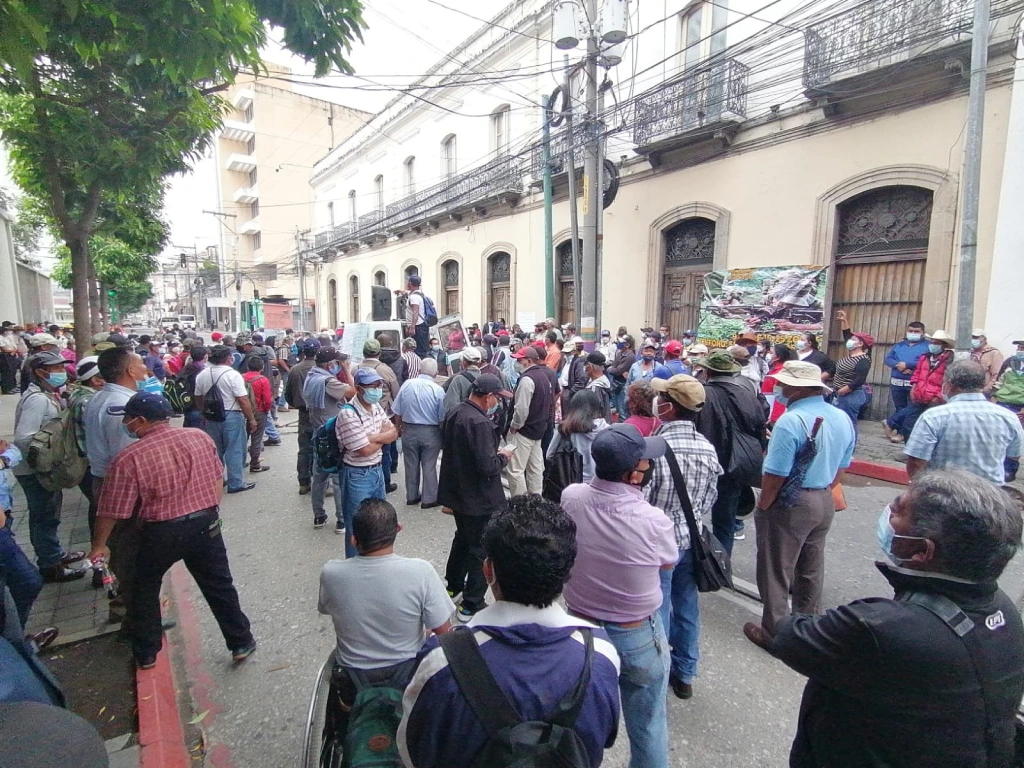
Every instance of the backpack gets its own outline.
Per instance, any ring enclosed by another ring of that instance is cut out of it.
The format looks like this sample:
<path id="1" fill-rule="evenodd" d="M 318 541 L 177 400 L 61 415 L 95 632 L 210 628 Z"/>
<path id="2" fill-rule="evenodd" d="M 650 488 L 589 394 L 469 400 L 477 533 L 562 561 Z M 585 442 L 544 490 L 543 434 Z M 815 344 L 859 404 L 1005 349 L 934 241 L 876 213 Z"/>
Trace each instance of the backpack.
<path id="1" fill-rule="evenodd" d="M 432 327 L 437 325 L 438 321 L 438 315 L 433 301 L 421 291 L 416 291 L 414 293 L 420 295 L 423 300 L 424 319 L 427 326 Z"/>
<path id="2" fill-rule="evenodd" d="M 582 708 L 590 681 L 593 656 L 593 637 L 590 629 L 582 629 L 586 652 L 582 674 L 576 686 L 565 695 L 550 715 L 544 720 L 524 721 L 494 678 L 483 658 L 472 630 L 458 630 L 439 636 L 440 644 L 459 689 L 486 730 L 488 739 L 471 764 L 475 768 L 513 768 L 519 766 L 534 768 L 588 768 L 591 763 L 585 746 L 573 726 Z"/>
<path id="3" fill-rule="evenodd" d="M 334 475 L 340 471 L 345 450 L 338 441 L 336 430 L 337 416 L 332 416 L 322 425 L 316 428 L 312 437 L 313 448 L 317 466 L 319 470 Z M 358 414 L 355 408 L 350 405 L 343 405 L 342 409 L 350 409 Z"/>
<path id="4" fill-rule="evenodd" d="M 569 485 L 583 482 L 583 460 L 581 455 L 574 446 L 571 438 L 563 435 L 553 455 L 546 463 L 543 478 L 543 486 L 542 493 L 543 497 L 556 503 L 560 503 L 562 491 Z"/>
<path id="5" fill-rule="evenodd" d="M 75 429 L 73 408 L 66 408 L 57 416 L 46 421 L 33 436 L 27 451 L 27 463 L 35 473 L 41 485 L 47 490 L 53 492 L 77 486 L 84 479 L 88 466 L 88 459 L 79 453 Z"/>
<path id="6" fill-rule="evenodd" d="M 342 768 L 402 768 L 403 764 L 398 751 L 396 735 L 402 718 L 402 702 L 404 690 L 414 668 L 414 660 L 401 665 L 386 684 L 370 684 L 363 671 L 350 668 L 345 670 L 355 686 L 357 694 L 352 704 L 344 739 Z"/>
<path id="7" fill-rule="evenodd" d="M 204 398 L 204 405 L 202 413 L 203 417 L 209 421 L 218 422 L 224 422 L 226 419 L 226 409 L 222 395 L 217 385 L 219 381 L 226 374 L 222 372 L 221 376 L 214 380 L 211 371 L 211 385 Z"/>
<path id="8" fill-rule="evenodd" d="M 174 378 L 167 378 L 164 383 L 163 392 L 164 397 L 169 401 L 175 414 L 180 415 L 192 410 L 193 406 L 193 395 L 188 390 L 184 376 L 180 374 Z"/>

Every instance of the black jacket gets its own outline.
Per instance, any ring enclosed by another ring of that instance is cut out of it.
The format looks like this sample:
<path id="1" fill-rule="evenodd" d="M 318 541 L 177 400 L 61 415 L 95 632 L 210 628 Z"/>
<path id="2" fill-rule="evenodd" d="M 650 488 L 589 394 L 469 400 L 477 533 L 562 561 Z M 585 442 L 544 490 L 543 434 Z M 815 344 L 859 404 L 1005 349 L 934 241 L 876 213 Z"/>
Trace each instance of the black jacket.
<path id="1" fill-rule="evenodd" d="M 695 420 L 696 429 L 714 446 L 720 463 L 727 475 L 742 476 L 760 473 L 763 456 L 759 454 L 757 442 L 762 450 L 765 446 L 765 428 L 767 415 L 762 396 L 750 388 L 736 376 L 711 376 L 705 384 L 705 404 Z M 745 450 L 739 455 L 744 457 L 744 466 L 731 466 L 734 448 L 738 441 Z"/>
<path id="2" fill-rule="evenodd" d="M 288 375 L 285 388 L 285 397 L 286 401 L 290 407 L 305 409 L 305 403 L 302 394 L 305 379 L 309 372 L 315 365 L 315 359 L 310 357 L 308 358 L 304 357 L 301 361 L 291 368 Z"/>
<path id="3" fill-rule="evenodd" d="M 620 349 L 616 354 L 615 358 L 611 365 L 607 368 L 606 372 L 610 379 L 624 384 L 626 376 L 636 359 L 636 353 L 631 349 Z"/>
<path id="4" fill-rule="evenodd" d="M 816 616 L 795 615 L 782 622 L 770 647 L 772 653 L 795 670 L 808 677 L 790 758 L 790 768 L 1006 768 L 1013 749 L 1014 717 L 1024 691 L 1024 635 L 1020 615 L 1010 599 L 994 583 L 969 584 L 915 574 L 881 563 L 877 565 L 894 589 L 897 600 L 870 597 Z M 993 760 L 987 760 L 985 737 L 985 704 L 974 663 L 963 642 L 942 620 L 922 606 L 898 600 L 910 592 L 939 593 L 956 603 L 973 621 L 984 675 L 996 694 L 988 704 L 995 732 Z"/>
<path id="5" fill-rule="evenodd" d="M 460 514 L 479 516 L 492 514 L 502 508 L 506 503 L 501 481 L 501 474 L 507 462 L 497 452 L 500 440 L 499 430 L 492 420 L 474 403 L 467 401 L 458 404 L 447 415 L 442 425 L 443 443 L 438 489 L 438 502 Z"/>

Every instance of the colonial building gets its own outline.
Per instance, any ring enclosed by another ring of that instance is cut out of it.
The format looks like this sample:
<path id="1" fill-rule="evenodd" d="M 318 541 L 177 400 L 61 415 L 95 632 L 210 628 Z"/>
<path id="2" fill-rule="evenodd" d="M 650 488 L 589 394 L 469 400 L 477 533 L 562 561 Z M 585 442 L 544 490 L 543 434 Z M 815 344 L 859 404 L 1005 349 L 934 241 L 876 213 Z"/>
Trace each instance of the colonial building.
<path id="1" fill-rule="evenodd" d="M 565 169 L 581 166 L 587 131 L 598 130 L 618 178 L 617 195 L 604 212 L 599 269 L 598 324 L 607 328 L 670 324 L 676 333 L 697 326 L 701 279 L 711 269 L 810 264 L 830 266 L 825 316 L 845 308 L 854 326 L 877 337 L 872 376 L 878 404 L 885 408 L 888 373 L 880 362 L 910 320 L 921 318 L 929 328 L 955 329 L 961 217 L 961 176 L 969 74 L 973 1 L 965 0 L 862 0 L 858 2 L 722 0 L 686 3 L 670 0 L 656 7 L 634 1 L 621 63 L 608 68 L 599 120 L 585 120 L 582 97 L 586 84 L 578 71 L 570 89 L 576 125 L 571 139 L 562 126 L 554 132 L 554 274 L 559 321 L 573 320 L 574 292 Z M 444 58 L 410 93 L 401 95 L 317 163 L 310 181 L 316 193 L 314 251 L 322 257 L 323 325 L 366 318 L 371 284 L 401 287 L 407 274 L 417 272 L 441 313 L 459 311 L 467 321 L 542 319 L 545 307 L 545 249 L 539 144 L 543 120 L 541 101 L 563 80 L 562 52 L 554 49 L 550 1 L 515 2 Z M 974 325 L 988 328 L 990 341 L 1004 347 L 1024 330 L 1013 310 L 1014 280 L 1024 257 L 1024 50 L 1018 50 L 1022 1 L 993 1 L 982 158 Z M 838 326 L 829 333 L 829 352 L 841 355 Z"/>

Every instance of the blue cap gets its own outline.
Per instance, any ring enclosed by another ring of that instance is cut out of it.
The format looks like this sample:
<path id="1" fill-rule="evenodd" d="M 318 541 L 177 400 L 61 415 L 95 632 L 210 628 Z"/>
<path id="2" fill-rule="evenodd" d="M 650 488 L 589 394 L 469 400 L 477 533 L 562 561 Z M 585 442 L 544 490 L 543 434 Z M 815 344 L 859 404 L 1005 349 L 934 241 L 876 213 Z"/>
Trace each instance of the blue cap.
<path id="1" fill-rule="evenodd" d="M 365 386 L 374 384 L 383 380 L 381 376 L 374 370 L 369 368 L 360 368 L 355 372 L 354 379 L 356 385 Z"/>
<path id="2" fill-rule="evenodd" d="M 630 424 L 617 424 L 600 431 L 593 441 L 591 447 L 591 454 L 597 470 L 603 474 L 622 475 L 636 467 L 642 459 L 654 459 L 665 455 L 667 448 L 666 440 L 659 436 L 644 438 L 636 427 Z"/>
<path id="3" fill-rule="evenodd" d="M 318 351 L 321 347 L 321 343 L 316 339 L 312 338 L 308 338 L 302 341 L 300 348 L 303 351 Z"/>
<path id="4" fill-rule="evenodd" d="M 168 420 L 173 416 L 173 409 L 170 403 L 163 395 L 147 392 L 140 392 L 134 395 L 124 406 L 111 406 L 106 409 L 109 415 L 120 416 L 140 417 L 150 421 Z"/>

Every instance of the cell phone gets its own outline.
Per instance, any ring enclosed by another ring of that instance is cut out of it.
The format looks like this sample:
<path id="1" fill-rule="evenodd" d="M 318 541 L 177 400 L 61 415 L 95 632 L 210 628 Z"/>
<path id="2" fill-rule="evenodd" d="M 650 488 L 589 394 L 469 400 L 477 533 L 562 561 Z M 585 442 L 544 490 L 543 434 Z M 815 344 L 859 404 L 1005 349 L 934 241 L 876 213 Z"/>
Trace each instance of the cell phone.
<path id="1" fill-rule="evenodd" d="M 516 451 L 517 445 L 513 443 L 508 443 L 501 447 L 504 448 L 502 449 L 512 452 Z"/>

